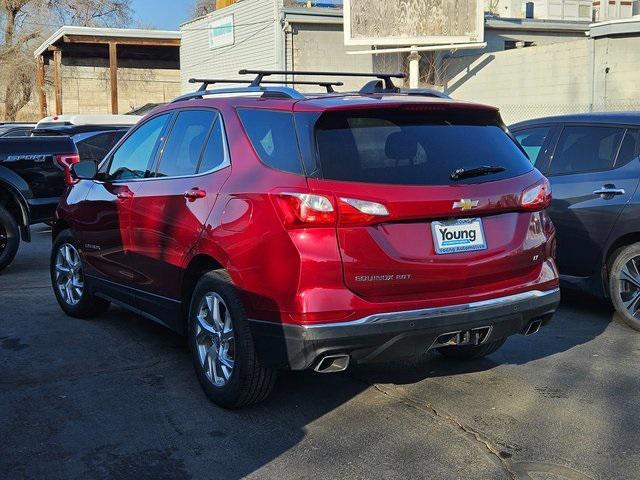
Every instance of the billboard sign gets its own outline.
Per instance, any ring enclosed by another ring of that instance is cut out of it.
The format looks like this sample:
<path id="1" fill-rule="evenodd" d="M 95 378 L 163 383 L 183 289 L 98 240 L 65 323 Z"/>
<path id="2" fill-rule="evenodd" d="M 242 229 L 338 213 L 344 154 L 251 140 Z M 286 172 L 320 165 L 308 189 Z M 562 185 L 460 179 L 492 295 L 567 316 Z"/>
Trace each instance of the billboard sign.
<path id="1" fill-rule="evenodd" d="M 418 46 L 464 43 L 479 43 L 484 41 L 484 0 L 389 0 L 374 2 L 367 0 L 344 0 L 344 25 L 345 45 Z"/>

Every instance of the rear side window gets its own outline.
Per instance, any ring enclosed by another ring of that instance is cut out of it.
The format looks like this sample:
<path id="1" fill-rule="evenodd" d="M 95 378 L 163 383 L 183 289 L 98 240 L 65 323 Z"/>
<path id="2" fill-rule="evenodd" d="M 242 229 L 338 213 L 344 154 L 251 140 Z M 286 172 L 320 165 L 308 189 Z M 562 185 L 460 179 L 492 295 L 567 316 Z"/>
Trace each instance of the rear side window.
<path id="1" fill-rule="evenodd" d="M 32 129 L 30 128 L 17 128 L 15 129 L 11 129 L 4 133 L 0 133 L 0 137 L 27 137 L 31 135 Z"/>
<path id="2" fill-rule="evenodd" d="M 202 152 L 212 126 L 216 118 L 216 112 L 205 110 L 187 110 L 179 113 L 167 140 L 164 149 L 156 174 L 157 177 L 170 177 L 194 175 L 197 171 Z"/>
<path id="3" fill-rule="evenodd" d="M 455 183 L 474 183 L 498 180 L 524 174 L 532 169 L 531 164 L 513 140 L 496 124 L 495 115 L 472 113 L 422 112 L 397 110 L 391 111 L 378 110 L 366 112 L 333 112 L 324 114 L 316 124 L 316 143 L 323 177 L 327 179 L 373 183 L 407 185 L 443 185 Z M 489 175 L 472 177 L 461 180 L 452 180 L 451 175 L 457 168 L 473 169 L 484 166 L 501 166 L 503 171 Z"/>
<path id="4" fill-rule="evenodd" d="M 247 134 L 255 150 L 262 162 L 273 168 L 287 172 L 299 174 L 303 174 L 297 142 L 293 113 L 254 109 L 240 109 L 238 113 Z"/>
<path id="5" fill-rule="evenodd" d="M 549 127 L 537 127 L 524 130 L 514 133 L 514 135 L 529 157 L 532 164 L 535 165 L 539 158 L 543 146 L 550 132 L 551 128 Z"/>
<path id="6" fill-rule="evenodd" d="M 626 129 L 617 127 L 579 126 L 567 126 L 563 129 L 556 147 L 550 170 L 550 175 L 572 174 L 593 171 L 599 171 L 612 169 Z"/>

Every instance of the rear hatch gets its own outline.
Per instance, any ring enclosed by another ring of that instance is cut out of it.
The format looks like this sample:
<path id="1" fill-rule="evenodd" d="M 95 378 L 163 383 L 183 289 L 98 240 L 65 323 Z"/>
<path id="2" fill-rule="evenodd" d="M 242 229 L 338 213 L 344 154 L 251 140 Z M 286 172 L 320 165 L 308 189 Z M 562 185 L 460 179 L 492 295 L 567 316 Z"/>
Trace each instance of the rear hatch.
<path id="1" fill-rule="evenodd" d="M 496 109 L 467 106 L 405 104 L 393 108 L 353 109 L 323 112 L 315 117 L 312 144 L 318 170 L 309 179 L 310 190 L 333 199 L 338 211 L 337 233 L 346 287 L 370 301 L 438 299 L 502 290 L 534 280 L 539 274 L 545 255 L 546 238 L 540 228 L 538 211 L 548 203 L 548 185 L 505 130 Z M 301 114 L 308 122 L 310 114 Z"/>

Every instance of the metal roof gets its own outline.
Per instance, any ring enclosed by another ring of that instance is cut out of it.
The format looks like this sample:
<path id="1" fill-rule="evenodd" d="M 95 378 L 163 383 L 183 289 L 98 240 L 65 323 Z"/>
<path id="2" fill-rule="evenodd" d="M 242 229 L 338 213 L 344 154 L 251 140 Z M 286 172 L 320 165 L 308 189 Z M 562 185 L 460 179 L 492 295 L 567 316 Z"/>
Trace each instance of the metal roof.
<path id="1" fill-rule="evenodd" d="M 627 124 L 640 125 L 640 111 L 631 111 L 627 112 L 599 112 L 557 116 L 543 117 L 519 122 L 510 126 L 510 128 L 519 128 L 536 125 L 545 124 L 568 123 L 595 123 L 618 124 Z"/>
<path id="2" fill-rule="evenodd" d="M 591 24 L 590 27 L 590 37 L 595 38 L 614 35 L 633 34 L 640 34 L 640 15 L 629 18 L 614 20 Z"/>
<path id="3" fill-rule="evenodd" d="M 106 38 L 153 39 L 168 40 L 180 40 L 182 35 L 179 31 L 156 30 L 146 29 L 129 29 L 107 28 L 89 27 L 67 26 L 63 26 L 54 33 L 34 52 L 34 56 L 37 57 L 45 52 L 51 46 L 61 40 L 64 36 L 75 35 L 92 36 Z"/>
<path id="4" fill-rule="evenodd" d="M 492 17 L 485 17 L 485 28 L 491 29 L 504 30 L 546 31 L 561 32 L 587 32 L 589 29 L 589 22 L 583 21 L 559 20 L 530 19 L 520 18 Z"/>

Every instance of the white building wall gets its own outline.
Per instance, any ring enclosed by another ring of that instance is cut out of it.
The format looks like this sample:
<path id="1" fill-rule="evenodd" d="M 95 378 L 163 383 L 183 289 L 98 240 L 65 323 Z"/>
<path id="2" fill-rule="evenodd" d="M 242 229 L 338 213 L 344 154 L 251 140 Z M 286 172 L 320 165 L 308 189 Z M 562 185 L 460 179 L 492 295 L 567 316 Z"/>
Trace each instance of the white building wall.
<path id="1" fill-rule="evenodd" d="M 593 8 L 595 12 L 595 22 L 609 20 L 631 18 L 634 14 L 640 5 L 639 0 L 597 0 L 593 2 Z"/>
<path id="2" fill-rule="evenodd" d="M 506 123 L 544 116 L 596 111 L 640 110 L 640 84 L 637 80 L 637 73 L 640 69 L 640 37 L 616 37 L 578 40 L 570 42 L 484 54 L 449 81 L 447 90 L 454 98 L 485 103 L 498 106 Z"/>
<path id="3" fill-rule="evenodd" d="M 298 71 L 334 71 L 371 72 L 375 70 L 373 55 L 350 55 L 345 52 L 349 50 L 365 50 L 367 47 L 345 47 L 342 22 L 335 24 L 294 24 L 287 40 L 287 52 L 288 68 L 292 68 Z M 352 90 L 361 88 L 368 79 L 358 78 L 341 77 L 335 79 L 344 83 L 344 87 L 336 87 L 337 90 Z M 318 87 L 306 87 L 300 86 L 299 89 L 303 91 L 318 91 Z M 396 56 L 395 67 L 385 71 L 397 71 L 399 67 Z"/>
<path id="4" fill-rule="evenodd" d="M 592 0 L 531 0 L 534 4 L 534 18 L 538 19 L 561 20 L 590 21 L 592 17 Z"/>
<path id="5" fill-rule="evenodd" d="M 238 70 L 242 68 L 253 69 L 280 69 L 281 56 L 278 52 L 280 29 L 279 0 L 245 0 L 212 13 L 207 16 L 182 25 L 181 66 L 181 80 L 183 92 L 193 91 L 195 87 L 187 82 L 191 78 L 238 78 Z M 213 49 L 209 45 L 209 27 L 212 22 L 232 14 L 234 21 L 234 44 Z"/>

